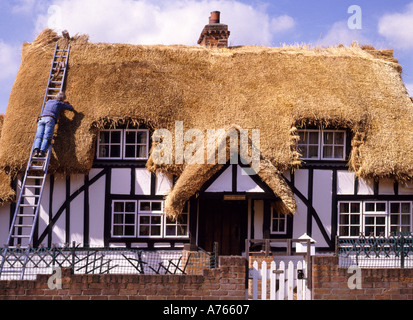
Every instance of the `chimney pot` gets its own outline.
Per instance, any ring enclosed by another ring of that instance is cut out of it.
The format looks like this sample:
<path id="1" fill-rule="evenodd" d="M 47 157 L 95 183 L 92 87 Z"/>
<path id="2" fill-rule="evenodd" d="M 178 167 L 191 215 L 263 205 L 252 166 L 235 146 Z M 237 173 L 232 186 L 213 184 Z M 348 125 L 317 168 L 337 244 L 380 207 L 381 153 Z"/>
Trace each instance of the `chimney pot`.
<path id="1" fill-rule="evenodd" d="M 220 23 L 220 11 L 213 11 L 212 13 L 211 11 L 211 16 L 209 18 L 209 24 L 216 23 Z"/>

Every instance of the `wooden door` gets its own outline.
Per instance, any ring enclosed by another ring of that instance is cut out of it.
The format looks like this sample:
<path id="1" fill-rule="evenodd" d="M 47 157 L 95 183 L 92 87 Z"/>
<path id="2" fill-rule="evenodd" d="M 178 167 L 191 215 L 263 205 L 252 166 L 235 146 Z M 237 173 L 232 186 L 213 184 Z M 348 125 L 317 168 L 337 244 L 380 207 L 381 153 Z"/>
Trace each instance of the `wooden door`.
<path id="1" fill-rule="evenodd" d="M 200 199 L 199 208 L 199 229 L 198 245 L 208 251 L 212 251 L 214 242 L 218 242 L 219 248 L 219 254 L 224 255 L 240 255 L 244 249 L 247 232 L 247 201 L 226 201 L 214 199 Z"/>

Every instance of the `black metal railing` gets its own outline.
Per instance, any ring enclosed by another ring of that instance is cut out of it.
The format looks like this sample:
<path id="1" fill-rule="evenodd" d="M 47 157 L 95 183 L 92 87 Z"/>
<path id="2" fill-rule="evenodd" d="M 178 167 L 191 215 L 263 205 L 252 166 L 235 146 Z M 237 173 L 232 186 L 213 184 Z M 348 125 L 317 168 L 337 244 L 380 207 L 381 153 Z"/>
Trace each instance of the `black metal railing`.
<path id="1" fill-rule="evenodd" d="M 345 268 L 354 265 L 363 268 L 413 268 L 413 234 L 410 232 L 392 233 L 389 237 L 381 236 L 369 236 L 361 235 L 357 238 L 348 238 L 336 237 L 336 253 L 339 258 L 339 266 Z"/>
<path id="2" fill-rule="evenodd" d="M 210 253 L 202 250 L 198 251 L 173 251 L 169 250 L 157 251 L 149 251 L 133 248 L 85 248 L 74 245 L 68 246 L 48 248 L 0 248 L 0 280 L 6 280 L 35 279 L 37 274 L 51 274 L 56 267 L 63 268 L 70 268 L 73 274 L 175 274 L 179 275 L 196 274 L 201 274 L 203 269 L 216 268 L 216 256 L 214 252 Z"/>

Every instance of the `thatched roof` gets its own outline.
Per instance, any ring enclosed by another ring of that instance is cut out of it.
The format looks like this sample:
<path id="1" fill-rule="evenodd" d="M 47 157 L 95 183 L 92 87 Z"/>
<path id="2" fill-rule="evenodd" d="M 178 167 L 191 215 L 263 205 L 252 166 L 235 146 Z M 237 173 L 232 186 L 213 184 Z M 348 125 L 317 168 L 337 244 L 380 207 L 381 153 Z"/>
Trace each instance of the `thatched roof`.
<path id="1" fill-rule="evenodd" d="M 91 168 L 94 157 L 97 130 L 107 122 L 115 124 L 123 119 L 143 123 L 153 128 L 165 128 L 173 131 L 175 120 L 183 121 L 184 129 L 195 128 L 203 130 L 237 125 L 245 129 L 260 129 L 261 136 L 260 147 L 262 156 L 280 172 L 300 165 L 299 155 L 295 150 L 297 138 L 295 128 L 302 123 L 314 123 L 349 128 L 354 134 L 349 168 L 359 176 L 374 178 L 389 177 L 407 181 L 413 177 L 413 105 L 401 79 L 401 67 L 392 56 L 392 51 L 382 51 L 356 45 L 325 48 L 310 48 L 302 46 L 268 47 L 238 47 L 218 49 L 177 45 L 171 46 L 150 46 L 100 43 L 89 43 L 86 36 L 72 38 L 66 93 L 77 114 L 66 112 L 59 121 L 51 169 L 69 173 L 85 173 Z M 21 65 L 10 96 L 3 133 L 0 142 L 0 165 L 13 173 L 22 170 L 26 163 L 35 132 L 36 118 L 39 114 L 56 41 L 62 44 L 66 41 L 50 30 L 44 30 L 33 43 L 23 44 Z M 176 172 L 181 173 L 185 167 L 169 167 Z"/>
<path id="2" fill-rule="evenodd" d="M 9 174 L 2 170 L 0 170 L 0 205 L 2 205 L 10 200 L 14 199 L 15 193 L 13 189 L 11 187 L 11 178 Z M 4 114 L 0 114 L 0 138 L 2 132 L 4 120 Z"/>

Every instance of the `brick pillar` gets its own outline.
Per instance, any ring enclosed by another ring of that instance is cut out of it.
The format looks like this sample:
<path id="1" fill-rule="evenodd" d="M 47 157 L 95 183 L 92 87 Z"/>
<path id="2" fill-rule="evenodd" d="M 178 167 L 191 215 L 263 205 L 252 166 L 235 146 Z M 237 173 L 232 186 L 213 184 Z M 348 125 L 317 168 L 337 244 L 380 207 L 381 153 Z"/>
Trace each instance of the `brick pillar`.
<path id="1" fill-rule="evenodd" d="M 244 300 L 246 297 L 247 282 L 248 268 L 247 261 L 244 257 L 238 256 L 219 256 L 219 270 L 221 270 L 220 287 L 222 296 L 228 295 L 228 298 L 234 300 Z"/>

